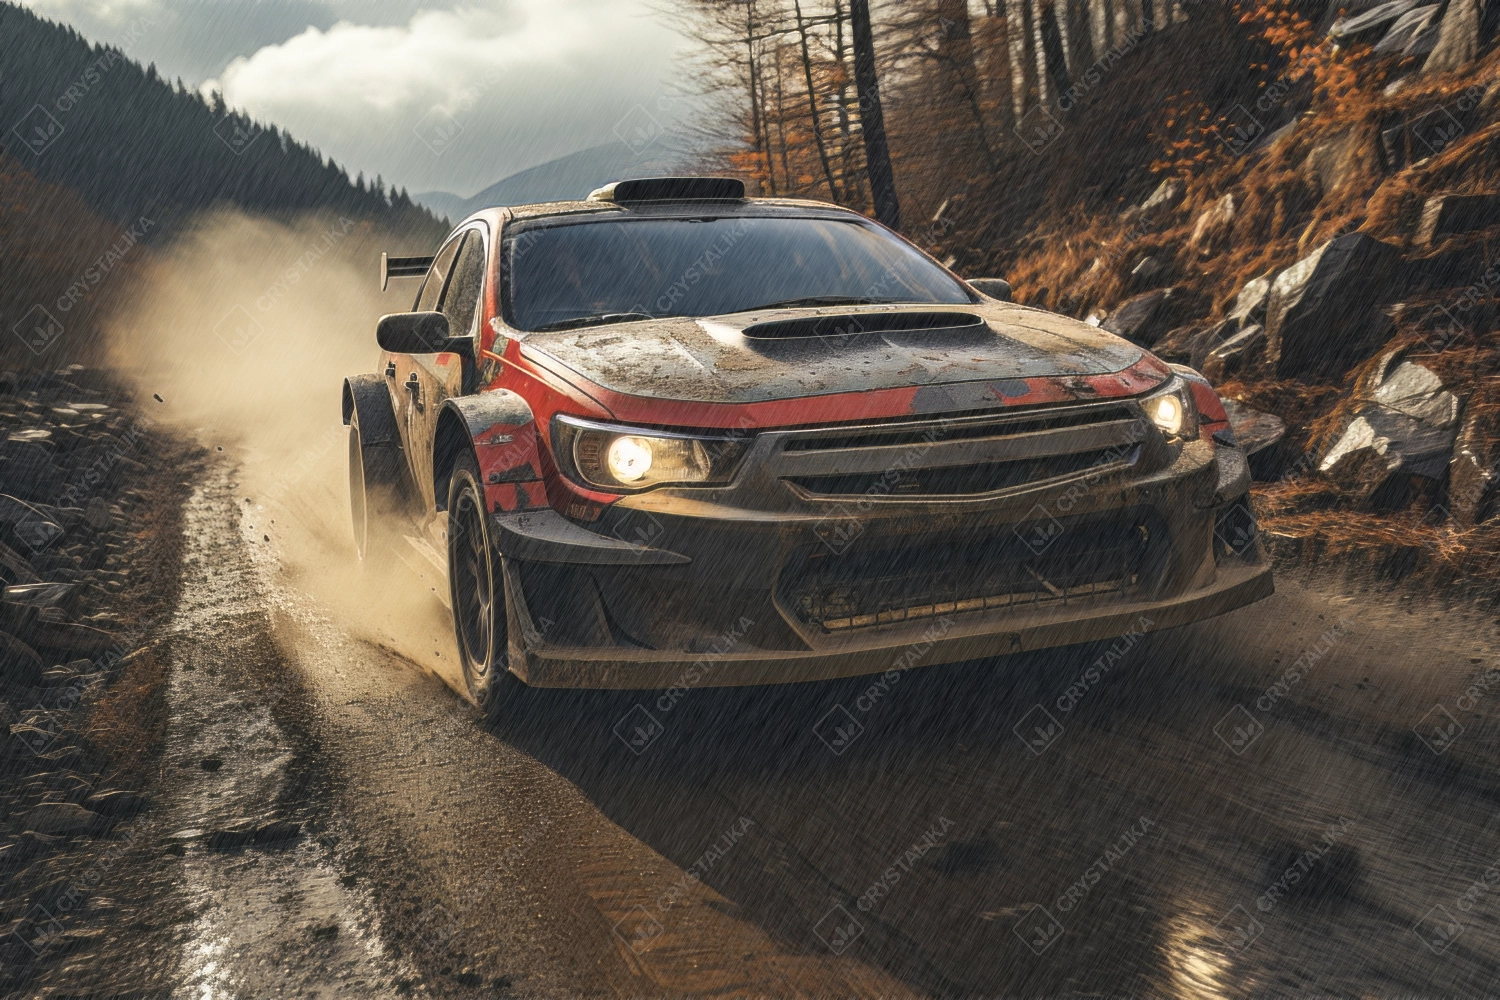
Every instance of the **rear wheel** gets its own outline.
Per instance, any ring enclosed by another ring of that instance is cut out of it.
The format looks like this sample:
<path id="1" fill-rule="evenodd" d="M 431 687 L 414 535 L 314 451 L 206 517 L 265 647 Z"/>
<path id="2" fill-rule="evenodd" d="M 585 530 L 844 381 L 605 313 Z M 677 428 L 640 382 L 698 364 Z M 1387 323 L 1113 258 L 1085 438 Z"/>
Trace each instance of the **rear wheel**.
<path id="1" fill-rule="evenodd" d="M 350 416 L 348 446 L 349 487 L 352 525 L 356 550 L 362 569 L 383 571 L 394 561 L 398 518 L 401 512 L 399 477 L 404 470 L 403 455 L 397 447 L 369 443 L 362 427 L 362 417 L 368 421 L 372 416 L 356 406 Z"/>
<path id="2" fill-rule="evenodd" d="M 448 566 L 455 631 L 464 677 L 473 701 L 486 715 L 493 718 L 504 702 L 523 686 L 508 668 L 508 633 L 504 582 L 501 562 L 490 531 L 478 466 L 472 454 L 463 454 L 457 461 L 450 480 L 448 496 Z"/>

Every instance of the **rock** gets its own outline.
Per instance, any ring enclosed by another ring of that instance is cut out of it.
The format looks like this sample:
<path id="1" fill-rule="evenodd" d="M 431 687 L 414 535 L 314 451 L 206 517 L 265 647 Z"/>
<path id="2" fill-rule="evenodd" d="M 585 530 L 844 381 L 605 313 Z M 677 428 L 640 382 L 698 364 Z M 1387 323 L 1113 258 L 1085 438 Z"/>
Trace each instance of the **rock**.
<path id="1" fill-rule="evenodd" d="M 1273 271 L 1251 280 L 1241 290 L 1225 318 L 1238 320 L 1238 324 L 1241 328 L 1247 323 L 1263 323 L 1270 292 L 1276 272 Z"/>
<path id="2" fill-rule="evenodd" d="M 44 803 L 33 808 L 22 819 L 22 828 L 44 834 L 61 835 L 75 835 L 100 829 L 103 825 L 103 818 L 91 810 L 70 802 Z"/>
<path id="3" fill-rule="evenodd" d="M 1416 475 L 1439 480 L 1449 467 L 1456 435 L 1460 406 L 1458 400 L 1429 369 L 1411 362 L 1402 362 L 1391 368 L 1381 365 L 1374 376 L 1357 389 L 1355 415 L 1334 447 L 1325 456 L 1318 469 L 1364 501 L 1380 504 L 1379 495 L 1399 477 Z M 1372 393 L 1365 394 L 1371 382 L 1378 382 Z"/>
<path id="4" fill-rule="evenodd" d="M 1500 485 L 1500 410 L 1492 393 L 1481 389 L 1467 403 L 1464 418 L 1455 443 L 1453 456 L 1449 466 L 1448 509 L 1460 527 L 1469 528 L 1487 519 L 1493 512 L 1497 490 Z"/>
<path id="5" fill-rule="evenodd" d="M 1423 73 L 1447 72 L 1460 69 L 1471 63 L 1479 53 L 1480 11 L 1480 0 L 1450 0 L 1442 21 L 1436 44 L 1423 67 Z"/>
<path id="6" fill-rule="evenodd" d="M 1161 182 L 1152 194 L 1141 204 L 1128 209 L 1121 215 L 1121 219 L 1128 220 L 1151 218 L 1168 212 L 1182 200 L 1185 190 L 1183 183 L 1173 177 Z"/>
<path id="7" fill-rule="evenodd" d="M 1266 356 L 1279 378 L 1342 375 L 1351 365 L 1365 359 L 1388 338 L 1394 324 L 1375 308 L 1389 296 L 1391 279 L 1400 263 L 1399 249 L 1358 232 L 1334 238 L 1280 274 L 1272 284 L 1267 304 L 1266 331 Z"/>
<path id="8" fill-rule="evenodd" d="M 0 603 L 4 603 L 37 609 L 60 607 L 66 604 L 77 589 L 75 584 L 39 582 L 7 586 L 0 593 Z"/>
<path id="9" fill-rule="evenodd" d="M 79 653 L 95 656 L 107 652 L 115 646 L 115 638 L 111 633 L 90 626 L 74 623 L 39 620 L 32 625 L 27 634 L 28 639 L 37 646 L 69 653 Z"/>
<path id="10" fill-rule="evenodd" d="M 1163 305 L 1176 291 L 1170 287 L 1147 292 L 1129 299 L 1111 314 L 1101 325 L 1103 329 L 1145 347 L 1149 347 L 1165 332 L 1157 321 Z"/>
<path id="11" fill-rule="evenodd" d="M 0 683 L 29 687 L 36 685 L 46 666 L 36 651 L 16 637 L 4 632 L 0 632 Z"/>
<path id="12" fill-rule="evenodd" d="M 1341 44 L 1370 40 L 1389 29 L 1391 25 L 1420 5 L 1422 0 L 1389 0 L 1372 8 L 1338 19 L 1330 28 L 1328 34 Z"/>
<path id="13" fill-rule="evenodd" d="M 1233 318 L 1225 318 L 1204 331 L 1191 347 L 1189 366 L 1201 371 L 1210 353 L 1222 345 L 1239 332 L 1240 322 Z"/>
<path id="14" fill-rule="evenodd" d="M 198 762 L 201 770 L 208 772 L 216 772 L 223 766 L 223 762 L 222 758 L 216 757 L 205 757 Z"/>
<path id="15" fill-rule="evenodd" d="M 222 830 L 217 830 L 209 834 L 205 842 L 207 849 L 213 851 L 223 851 L 239 849 L 251 844 L 254 834 L 254 827 L 237 827 L 232 829 Z"/>
<path id="16" fill-rule="evenodd" d="M 1285 435 L 1286 423 L 1276 415 L 1256 410 L 1232 399 L 1222 399 L 1223 403 L 1238 445 L 1246 454 L 1248 458 L 1279 443 Z"/>
<path id="17" fill-rule="evenodd" d="M 113 525 L 114 519 L 107 502 L 101 497 L 95 496 L 90 499 L 85 508 L 85 519 L 90 526 L 97 530 L 104 530 Z"/>
<path id="18" fill-rule="evenodd" d="M 14 583 L 28 583 L 41 582 L 28 560 L 5 544 L 0 543 L 0 564 Z"/>
<path id="19" fill-rule="evenodd" d="M 84 799 L 82 803 L 84 807 L 107 817 L 121 817 L 134 815 L 150 806 L 150 798 L 127 790 L 111 789 L 93 793 Z"/>
<path id="20" fill-rule="evenodd" d="M 1204 362 L 1202 374 L 1216 384 L 1221 384 L 1237 373 L 1255 366 L 1263 357 L 1266 337 L 1263 328 L 1257 324 L 1252 324 L 1209 352 Z"/>
<path id="21" fill-rule="evenodd" d="M 1194 345 L 1205 332 L 1205 328 L 1201 323 L 1176 328 L 1168 332 L 1153 345 L 1152 351 L 1157 357 L 1170 362 L 1192 365 L 1192 353 Z"/>
<path id="22" fill-rule="evenodd" d="M 1212 206 L 1203 212 L 1196 221 L 1189 245 L 1205 256 L 1211 256 L 1229 243 L 1236 212 L 1236 202 L 1233 194 L 1225 194 Z"/>
<path id="23" fill-rule="evenodd" d="M 254 832 L 253 841 L 256 845 L 265 845 L 283 843 L 296 839 L 301 833 L 301 823 L 294 821 L 275 821 L 258 826 Z"/>
<path id="24" fill-rule="evenodd" d="M 1130 275 L 1134 283 L 1138 285 L 1148 283 L 1163 270 L 1163 264 L 1157 257 L 1147 256 L 1141 259 L 1131 271 Z"/>
<path id="25" fill-rule="evenodd" d="M 1327 193 L 1337 191 L 1356 165 L 1360 149 L 1357 134 L 1351 130 L 1343 132 L 1316 146 L 1310 151 L 1302 167 L 1307 184 L 1315 190 Z"/>
<path id="26" fill-rule="evenodd" d="M 1407 51 L 1417 37 L 1430 26 L 1435 27 L 1435 17 L 1442 4 L 1429 4 L 1410 11 L 1398 18 L 1374 48 L 1375 54 L 1405 56 L 1416 54 Z M 1435 29 L 1431 34 L 1431 44 L 1435 45 L 1437 33 Z M 1431 51 L 1430 45 L 1426 51 Z"/>
<path id="27" fill-rule="evenodd" d="M 1500 224 L 1500 194 L 1458 195 L 1433 196 L 1427 200 L 1414 239 L 1418 245 L 1430 245 L 1437 237 L 1448 234 L 1469 232 Z"/>

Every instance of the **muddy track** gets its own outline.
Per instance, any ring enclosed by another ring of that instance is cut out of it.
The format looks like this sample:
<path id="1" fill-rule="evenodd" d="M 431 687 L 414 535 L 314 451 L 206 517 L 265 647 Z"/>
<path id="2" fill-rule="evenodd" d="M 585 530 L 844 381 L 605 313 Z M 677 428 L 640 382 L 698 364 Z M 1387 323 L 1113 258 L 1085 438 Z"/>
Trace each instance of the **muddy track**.
<path id="1" fill-rule="evenodd" d="M 671 709 L 664 734 L 638 754 L 612 731 L 650 692 L 530 692 L 487 726 L 437 678 L 452 668 L 451 641 L 429 582 L 394 574 L 362 617 L 312 594 L 296 567 L 338 553 L 298 551 L 283 530 L 296 505 L 245 500 L 228 466 L 204 475 L 185 508 L 181 591 L 167 642 L 166 733 L 148 812 L 109 889 L 108 938 L 80 967 L 52 969 L 37 996 L 108 990 L 143 995 L 687 996 L 1111 995 L 1256 997 L 1307 993 L 1484 995 L 1500 967 L 1500 900 L 1484 874 L 1498 859 L 1495 685 L 1470 693 L 1495 656 L 1493 623 L 1470 612 L 1285 583 L 1277 597 L 1239 614 L 1178 631 L 1033 656 L 911 672 L 873 698 L 869 680 L 728 691 L 693 690 Z M 847 711 L 863 728 L 837 755 L 816 734 L 829 711 Z M 1439 705 L 1463 728 L 1439 754 L 1414 730 Z M 1039 705 L 1055 724 L 1043 745 L 1025 739 Z"/>

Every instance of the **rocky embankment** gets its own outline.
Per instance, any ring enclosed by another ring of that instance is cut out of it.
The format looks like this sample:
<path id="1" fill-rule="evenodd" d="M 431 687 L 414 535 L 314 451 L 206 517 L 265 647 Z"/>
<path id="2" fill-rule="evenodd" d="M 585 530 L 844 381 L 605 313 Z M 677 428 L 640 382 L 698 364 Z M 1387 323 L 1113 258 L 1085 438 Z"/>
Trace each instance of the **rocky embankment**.
<path id="1" fill-rule="evenodd" d="M 8 729 L 0 749 L 0 994 L 27 983 L 37 964 L 76 952 L 98 928 L 85 926 L 81 917 L 106 911 L 111 903 L 98 890 L 111 861 L 131 843 L 130 825 L 151 804 L 137 792 L 152 756 L 160 713 L 160 668 L 154 657 L 154 631 L 173 598 L 178 511 L 191 455 L 157 434 L 120 389 L 99 372 L 74 367 L 60 371 L 0 376 L 0 658 L 0 723 Z"/>

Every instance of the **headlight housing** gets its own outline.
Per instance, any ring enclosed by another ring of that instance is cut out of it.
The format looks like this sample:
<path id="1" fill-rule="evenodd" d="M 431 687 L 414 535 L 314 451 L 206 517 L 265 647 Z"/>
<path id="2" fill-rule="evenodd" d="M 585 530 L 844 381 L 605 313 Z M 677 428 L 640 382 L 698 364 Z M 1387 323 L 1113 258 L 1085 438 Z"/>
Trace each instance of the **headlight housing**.
<path id="1" fill-rule="evenodd" d="M 1142 400 L 1141 404 L 1147 418 L 1170 440 L 1192 440 L 1198 436 L 1198 415 L 1190 387 L 1184 380 L 1175 376 L 1163 389 Z"/>
<path id="2" fill-rule="evenodd" d="M 697 435 L 606 424 L 560 415 L 552 421 L 553 448 L 563 473 L 588 485 L 613 492 L 635 492 L 667 485 L 719 485 L 729 482 L 749 442 L 748 437 Z"/>

